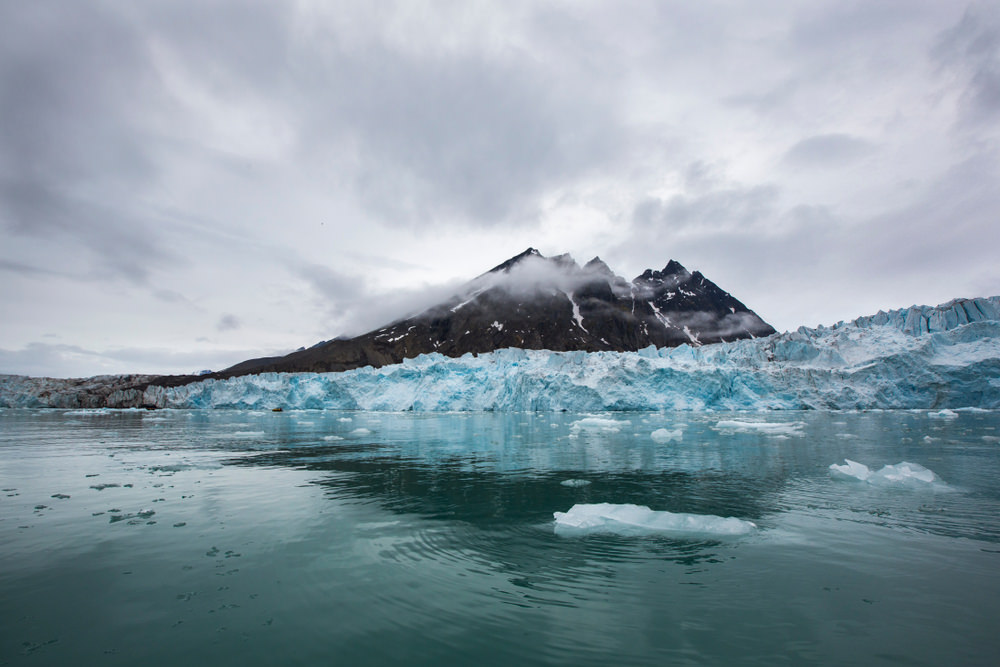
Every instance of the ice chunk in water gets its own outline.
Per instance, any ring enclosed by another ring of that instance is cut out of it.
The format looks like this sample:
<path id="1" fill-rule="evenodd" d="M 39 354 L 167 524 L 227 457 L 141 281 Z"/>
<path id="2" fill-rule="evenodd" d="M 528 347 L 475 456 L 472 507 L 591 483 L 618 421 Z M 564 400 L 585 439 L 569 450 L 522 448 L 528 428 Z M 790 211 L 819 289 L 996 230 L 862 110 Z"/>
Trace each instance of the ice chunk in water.
<path id="1" fill-rule="evenodd" d="M 720 430 L 747 432 L 757 432 L 772 435 L 800 435 L 805 422 L 796 421 L 780 423 L 737 420 L 722 420 L 717 423 L 715 429 Z"/>
<path id="2" fill-rule="evenodd" d="M 578 432 L 582 430 L 595 431 L 618 432 L 622 427 L 631 425 L 630 421 L 624 420 L 619 420 L 597 417 L 587 417 L 573 422 L 570 428 L 572 432 Z"/>
<path id="3" fill-rule="evenodd" d="M 845 465 L 831 464 L 829 467 L 831 477 L 835 479 L 865 481 L 871 476 L 871 470 L 865 465 L 845 458 Z"/>
<path id="4" fill-rule="evenodd" d="M 680 429 L 669 430 L 661 428 L 654 431 L 649 436 L 656 442 L 662 443 L 669 442 L 673 440 L 681 440 L 683 433 L 684 432 Z"/>
<path id="5" fill-rule="evenodd" d="M 928 413 L 928 417 L 934 418 L 945 419 L 957 418 L 959 416 L 957 412 L 949 409 L 944 409 L 937 412 L 932 412 Z"/>
<path id="6" fill-rule="evenodd" d="M 887 465 L 867 479 L 870 484 L 892 485 L 916 483 L 921 484 L 932 484 L 936 482 L 941 482 L 940 478 L 930 470 L 919 464 L 904 461 L 894 465 Z"/>
<path id="7" fill-rule="evenodd" d="M 563 486 L 570 487 L 581 487 L 586 486 L 591 484 L 590 480 L 578 479 L 568 479 L 559 483 Z"/>
<path id="8" fill-rule="evenodd" d="M 558 534 L 609 533 L 624 535 L 638 535 L 663 532 L 705 535 L 741 535 L 749 533 L 757 528 L 755 523 L 736 518 L 651 510 L 648 506 L 629 504 L 600 503 L 596 504 L 576 504 L 566 512 L 554 512 L 555 529 Z"/>
<path id="9" fill-rule="evenodd" d="M 845 458 L 845 465 L 831 464 L 830 469 L 830 475 L 833 479 L 862 481 L 874 486 L 917 486 L 942 485 L 946 484 L 934 472 L 919 464 L 905 461 L 892 465 L 886 465 L 876 472 L 871 471 L 866 465 Z"/>

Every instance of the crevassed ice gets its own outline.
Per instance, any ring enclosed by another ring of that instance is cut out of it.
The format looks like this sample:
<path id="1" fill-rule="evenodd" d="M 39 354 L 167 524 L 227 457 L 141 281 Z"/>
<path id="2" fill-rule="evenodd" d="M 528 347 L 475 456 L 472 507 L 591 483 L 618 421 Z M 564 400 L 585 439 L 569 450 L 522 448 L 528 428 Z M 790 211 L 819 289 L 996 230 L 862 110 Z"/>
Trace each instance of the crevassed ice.
<path id="1" fill-rule="evenodd" d="M 453 359 L 434 353 L 378 369 L 367 367 L 339 373 L 264 374 L 198 382 L 183 386 L 117 391 L 99 399 L 112 406 L 149 405 L 178 408 L 325 409 L 402 411 L 533 410 L 585 412 L 631 410 L 914 409 L 941 411 L 967 408 L 1000 409 L 1000 298 L 958 300 L 935 308 L 917 307 L 879 314 L 832 327 L 805 328 L 764 338 L 695 347 L 648 348 L 635 352 L 558 352 L 511 349 Z M 79 381 L 0 376 L 0 407 L 81 407 Z M 102 386 L 113 378 L 91 378 L 89 384 Z M 577 431 L 596 428 L 581 419 Z"/>
<path id="2" fill-rule="evenodd" d="M 655 511 L 646 506 L 627 504 L 600 503 L 596 504 L 576 504 L 566 512 L 554 512 L 556 533 L 567 535 L 592 533 L 608 533 L 624 535 L 637 535 L 655 533 L 676 533 L 696 535 L 743 535 L 753 531 L 758 527 L 752 522 L 731 517 Z"/>

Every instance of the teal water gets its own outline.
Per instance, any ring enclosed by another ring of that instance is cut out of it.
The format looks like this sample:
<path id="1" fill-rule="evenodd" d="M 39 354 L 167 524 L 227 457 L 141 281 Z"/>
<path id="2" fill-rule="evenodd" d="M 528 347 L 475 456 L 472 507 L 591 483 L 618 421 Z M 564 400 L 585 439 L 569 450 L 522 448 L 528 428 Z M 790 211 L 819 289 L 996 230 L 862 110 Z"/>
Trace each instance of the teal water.
<path id="1" fill-rule="evenodd" d="M 965 412 L 948 419 L 922 413 L 604 414 L 618 429 L 573 427 L 584 415 L 535 413 L 417 414 L 203 411 L 0 411 L 0 665 L 616 664 L 825 664 L 988 665 L 1000 651 L 1000 413 Z M 655 510 L 736 517 L 758 524 L 749 536 L 566 534 L 554 530 L 553 515 L 580 502 L 644 504 Z M 847 457 L 874 468 L 909 460 L 935 471 L 943 484 L 885 488 L 831 479 L 827 468 Z M 792 423 L 772 431 L 719 427 L 732 421 Z M 658 429 L 681 433 L 664 443 L 650 437 Z"/>

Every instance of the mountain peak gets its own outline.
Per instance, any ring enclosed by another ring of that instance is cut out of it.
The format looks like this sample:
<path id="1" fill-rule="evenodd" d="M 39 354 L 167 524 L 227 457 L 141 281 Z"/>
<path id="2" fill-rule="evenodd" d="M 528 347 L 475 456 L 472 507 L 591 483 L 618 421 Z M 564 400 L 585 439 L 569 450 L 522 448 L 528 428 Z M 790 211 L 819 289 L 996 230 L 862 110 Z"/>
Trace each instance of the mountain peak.
<path id="1" fill-rule="evenodd" d="M 599 256 L 596 256 L 586 263 L 583 268 L 585 271 L 607 275 L 611 276 L 615 275 L 610 268 Z"/>
<path id="2" fill-rule="evenodd" d="M 366 366 L 380 367 L 431 352 L 457 358 L 467 353 L 483 353 L 505 348 L 596 351 L 609 350 L 638 350 L 648 346 L 669 347 L 685 344 L 696 345 L 771 335 L 775 330 L 735 298 L 699 273 L 690 273 L 678 261 L 670 260 L 661 272 L 649 269 L 631 282 L 618 276 L 597 256 L 581 267 L 568 253 L 547 258 L 530 247 L 466 284 L 451 300 L 351 339 L 339 339 L 280 358 L 250 360 L 215 375 L 219 377 L 265 372 L 339 371 Z"/>
<path id="3" fill-rule="evenodd" d="M 688 273 L 685 267 L 675 260 L 670 259 L 661 273 L 665 275 L 684 274 Z"/>
<path id="4" fill-rule="evenodd" d="M 530 257 L 536 257 L 545 259 L 537 249 L 530 247 L 524 251 L 510 258 L 491 269 L 486 273 L 493 273 L 508 272 L 512 267 Z"/>

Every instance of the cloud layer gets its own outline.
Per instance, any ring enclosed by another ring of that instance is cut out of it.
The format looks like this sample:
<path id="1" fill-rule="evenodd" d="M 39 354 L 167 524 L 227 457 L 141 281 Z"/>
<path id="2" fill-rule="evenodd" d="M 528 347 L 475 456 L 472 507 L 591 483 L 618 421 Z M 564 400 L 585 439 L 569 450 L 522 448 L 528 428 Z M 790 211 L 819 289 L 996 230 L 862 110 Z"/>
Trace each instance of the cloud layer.
<path id="1" fill-rule="evenodd" d="M 224 350 L 281 351 L 373 327 L 453 294 L 456 286 L 531 245 L 548 255 L 601 256 L 627 276 L 675 258 L 720 284 L 780 329 L 828 323 L 885 308 L 1000 292 L 996 260 L 1000 118 L 1000 14 L 993 3 L 780 1 L 746 4 L 723 2 L 403 2 L 283 3 L 176 0 L 77 2 L 6 2 L 0 9 L 0 313 L 0 370 L 60 374 L 52 344 L 91 350 L 150 350 L 91 369 L 174 371 L 188 361 L 215 368 L 229 361 Z M 73 363 L 64 373 L 87 373 L 87 363 Z"/>

